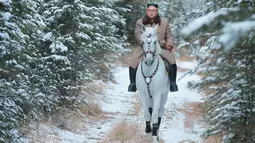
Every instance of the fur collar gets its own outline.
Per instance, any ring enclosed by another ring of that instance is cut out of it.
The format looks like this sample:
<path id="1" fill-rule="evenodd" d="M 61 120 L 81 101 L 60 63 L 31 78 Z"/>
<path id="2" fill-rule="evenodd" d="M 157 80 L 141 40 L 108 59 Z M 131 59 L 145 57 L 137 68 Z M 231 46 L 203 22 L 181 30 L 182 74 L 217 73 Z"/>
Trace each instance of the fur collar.
<path id="1" fill-rule="evenodd" d="M 153 23 L 158 24 L 160 25 L 161 21 L 161 19 L 159 15 L 158 15 L 153 19 L 155 20 L 153 20 L 146 15 L 142 18 L 142 21 L 145 26 L 146 25 L 151 24 L 152 26 Z"/>

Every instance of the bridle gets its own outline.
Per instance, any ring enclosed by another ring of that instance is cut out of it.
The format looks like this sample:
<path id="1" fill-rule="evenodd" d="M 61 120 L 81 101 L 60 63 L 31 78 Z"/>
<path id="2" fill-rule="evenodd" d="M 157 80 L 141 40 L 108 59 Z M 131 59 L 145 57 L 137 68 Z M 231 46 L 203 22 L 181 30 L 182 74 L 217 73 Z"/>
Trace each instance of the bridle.
<path id="1" fill-rule="evenodd" d="M 146 42 L 148 45 L 148 50 L 146 51 L 144 51 L 145 58 L 148 53 L 153 55 L 154 58 L 155 56 L 155 52 L 151 51 L 150 47 L 151 49 L 150 44 L 152 41 L 151 36 L 153 35 L 149 34 L 147 36 Z"/>

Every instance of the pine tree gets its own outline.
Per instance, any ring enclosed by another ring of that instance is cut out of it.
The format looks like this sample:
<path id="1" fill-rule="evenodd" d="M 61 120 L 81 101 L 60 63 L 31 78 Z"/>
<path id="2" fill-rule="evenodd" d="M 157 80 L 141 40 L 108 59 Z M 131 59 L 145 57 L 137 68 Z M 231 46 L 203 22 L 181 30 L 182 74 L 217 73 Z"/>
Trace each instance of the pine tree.
<path id="1" fill-rule="evenodd" d="M 0 141 L 14 141 L 19 136 L 17 131 L 19 127 L 28 123 L 32 120 L 39 120 L 42 116 L 49 115 L 58 110 L 64 110 L 67 108 L 73 108 L 81 102 L 86 102 L 81 95 L 81 88 L 88 88 L 84 84 L 84 80 L 103 79 L 109 79 L 110 71 L 107 65 L 102 67 L 109 59 L 104 57 L 109 53 L 113 53 L 123 51 L 124 31 L 122 34 L 116 26 L 125 27 L 125 19 L 116 11 L 107 6 L 102 3 L 93 1 L 58 1 L 54 0 L 46 1 L 38 0 L 32 1 L 28 0 L 18 1 L 8 1 L 0 2 L 1 23 L 0 24 L 1 51 L 0 70 L 1 74 L 0 117 L 1 126 L 0 137 Z"/>
<path id="2" fill-rule="evenodd" d="M 137 42 L 135 38 L 135 25 L 137 20 L 141 18 L 145 15 L 146 8 L 146 4 L 144 2 L 133 0 L 118 0 L 120 1 L 116 1 L 114 9 L 120 13 L 125 20 L 126 23 L 123 29 L 125 29 L 125 31 L 123 31 L 126 36 L 126 41 L 130 41 L 128 42 L 136 46 Z"/>
<path id="3" fill-rule="evenodd" d="M 250 6 L 254 4 L 250 1 L 241 1 L 237 2 L 233 1 L 220 1 L 216 0 L 209 4 L 208 8 L 215 11 L 208 14 L 195 20 L 184 32 L 189 34 L 194 31 L 202 35 L 194 37 L 202 37 L 208 39 L 208 40 L 199 44 L 203 47 L 196 49 L 199 59 L 198 72 L 201 72 L 204 76 L 200 82 L 190 84 L 190 88 L 197 88 L 202 91 L 206 89 L 209 94 L 206 100 L 207 113 L 205 117 L 211 126 L 205 134 L 207 136 L 214 135 L 220 133 L 223 135 L 223 142 L 253 142 L 255 130 L 254 129 L 254 111 L 255 107 L 254 100 L 254 50 L 254 19 L 251 15 L 255 10 Z"/>
<path id="4" fill-rule="evenodd" d="M 28 42 L 33 35 L 30 35 L 32 30 L 36 30 L 36 22 L 30 14 L 32 14 L 28 11 L 33 11 L 36 4 L 36 2 L 24 1 L 6 1 L 0 3 L 1 7 L 1 36 L 1 56 L 1 95 L 0 99 L 1 103 L 1 116 L 0 120 L 1 124 L 1 136 L 0 140 L 11 141 L 18 137 L 16 131 L 19 125 L 23 123 L 23 121 L 27 120 L 27 114 L 31 108 L 27 108 L 32 104 L 29 104 L 31 100 L 30 89 L 28 82 L 27 67 L 26 63 L 27 57 L 25 53 L 26 46 L 29 46 Z"/>
<path id="5" fill-rule="evenodd" d="M 184 8 L 184 3 L 183 1 L 173 0 L 166 0 L 159 3 L 159 5 L 160 15 L 168 20 L 171 28 L 172 35 L 172 39 L 176 47 L 184 42 L 180 32 L 181 30 L 186 24 L 187 19 L 185 15 L 187 12 Z"/>

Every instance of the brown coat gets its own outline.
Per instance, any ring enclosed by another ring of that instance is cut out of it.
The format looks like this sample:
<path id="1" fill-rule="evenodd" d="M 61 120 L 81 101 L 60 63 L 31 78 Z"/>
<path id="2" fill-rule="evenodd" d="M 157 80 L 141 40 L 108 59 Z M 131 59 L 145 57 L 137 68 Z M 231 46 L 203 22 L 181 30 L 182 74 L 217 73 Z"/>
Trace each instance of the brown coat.
<path id="1" fill-rule="evenodd" d="M 162 18 L 161 17 L 160 24 L 158 27 L 158 38 L 160 46 L 170 45 L 174 47 L 173 44 L 172 40 L 170 27 L 169 24 L 166 19 Z M 143 50 L 142 47 L 138 47 L 133 53 L 130 60 L 129 61 L 129 66 L 133 67 L 131 68 L 136 68 L 142 59 L 143 54 Z M 171 53 L 169 50 L 162 49 L 162 53 L 161 54 L 171 65 L 176 63 L 175 58 L 173 53 L 174 51 L 173 49 Z M 142 18 L 138 20 L 137 19 L 135 30 L 135 35 L 137 42 L 138 40 L 139 45 L 141 45 L 141 39 L 140 39 L 142 34 L 141 29 L 141 27 L 143 23 Z M 144 25 L 147 27 L 152 26 L 149 24 Z M 155 27 L 156 25 L 157 24 L 153 23 L 152 27 Z"/>

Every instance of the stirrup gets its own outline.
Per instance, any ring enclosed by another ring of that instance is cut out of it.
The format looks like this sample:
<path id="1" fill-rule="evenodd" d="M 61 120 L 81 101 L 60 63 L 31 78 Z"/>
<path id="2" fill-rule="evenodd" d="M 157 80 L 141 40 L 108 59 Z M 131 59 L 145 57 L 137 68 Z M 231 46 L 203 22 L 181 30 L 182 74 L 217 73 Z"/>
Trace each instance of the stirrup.
<path id="1" fill-rule="evenodd" d="M 170 86 L 170 92 L 177 92 L 178 91 L 178 87 L 176 83 L 174 82 L 175 83 L 171 83 Z"/>
<path id="2" fill-rule="evenodd" d="M 136 84 L 134 83 L 130 83 L 129 88 L 128 86 L 128 91 L 131 92 L 136 92 L 137 88 L 136 89 Z"/>

